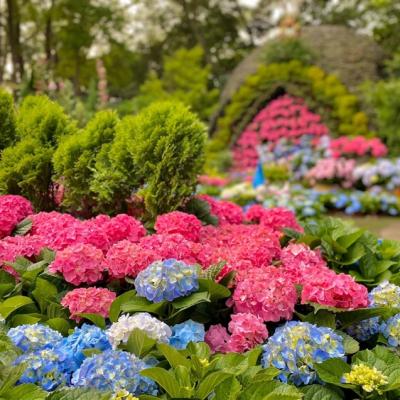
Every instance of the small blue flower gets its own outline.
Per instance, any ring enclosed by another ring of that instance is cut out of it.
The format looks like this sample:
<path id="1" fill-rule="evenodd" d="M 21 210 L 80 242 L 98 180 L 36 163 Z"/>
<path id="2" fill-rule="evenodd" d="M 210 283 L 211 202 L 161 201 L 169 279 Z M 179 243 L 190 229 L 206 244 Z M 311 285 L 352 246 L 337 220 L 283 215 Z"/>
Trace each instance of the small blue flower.
<path id="1" fill-rule="evenodd" d="M 147 268 L 139 273 L 135 280 L 135 287 L 138 295 L 144 297 L 153 302 L 160 302 L 164 300 L 171 301 L 175 299 L 189 294 L 196 291 L 199 288 L 197 268 L 192 265 L 188 265 L 183 262 L 173 259 L 169 259 L 164 261 L 157 261 L 148 266 Z"/>
<path id="2" fill-rule="evenodd" d="M 170 345 L 178 349 L 185 349 L 190 342 L 200 342 L 204 341 L 205 332 L 204 325 L 196 322 L 189 320 L 179 324 L 177 324 L 172 327 L 172 335 L 169 341 Z"/>
<path id="3" fill-rule="evenodd" d="M 62 335 L 58 332 L 45 325 L 35 323 L 31 325 L 21 325 L 11 329 L 6 333 L 15 346 L 19 348 L 25 352 L 31 351 L 47 346 L 51 347 L 55 345 L 63 339 Z"/>
<path id="4" fill-rule="evenodd" d="M 378 333 L 380 329 L 380 317 L 373 317 L 359 322 L 348 327 L 346 331 L 349 335 L 360 341 L 366 341 Z"/>
<path id="5" fill-rule="evenodd" d="M 387 306 L 389 307 L 400 308 L 400 287 L 387 281 L 382 281 L 378 286 L 371 290 L 368 296 L 369 298 L 369 302 L 372 307 L 383 307 Z"/>
<path id="6" fill-rule="evenodd" d="M 32 383 L 37 385 L 48 391 L 54 390 L 61 385 L 65 385 L 69 383 L 70 376 L 67 370 L 66 371 L 65 355 L 56 349 L 47 348 L 43 348 L 19 357 L 15 361 L 16 366 L 22 363 L 26 364 L 26 368 L 18 382 L 22 384 L 27 383 Z"/>
<path id="7" fill-rule="evenodd" d="M 381 332 L 386 339 L 387 339 L 389 346 L 396 347 L 400 346 L 400 314 L 396 314 L 396 315 L 390 318 L 385 322 L 382 323 L 380 328 Z"/>
<path id="8" fill-rule="evenodd" d="M 281 381 L 294 383 L 296 385 L 310 384 L 317 381 L 317 375 L 314 369 L 314 363 L 320 363 L 331 358 L 344 358 L 345 354 L 342 337 L 335 333 L 332 329 L 324 327 L 320 327 L 304 322 L 291 321 L 282 326 L 277 328 L 274 334 L 263 347 L 262 365 L 265 369 L 271 365 L 282 371 L 278 376 Z"/>
<path id="9" fill-rule="evenodd" d="M 141 376 L 139 372 L 150 367 L 144 361 L 129 353 L 122 351 L 108 350 L 100 354 L 97 354 L 84 360 L 80 368 L 74 372 L 72 379 L 72 385 L 79 387 L 88 387 L 106 391 L 117 392 L 121 390 L 125 390 L 134 395 L 147 394 L 157 396 L 157 386 L 151 379 Z"/>
<path id="10" fill-rule="evenodd" d="M 102 351 L 111 349 L 111 345 L 105 332 L 98 327 L 93 325 L 83 324 L 81 328 L 76 328 L 72 334 L 64 339 L 58 346 L 58 350 L 64 353 L 66 358 L 69 362 L 69 368 L 71 372 L 77 369 L 82 363 L 86 357 L 82 351 L 86 349 L 96 349 Z"/>

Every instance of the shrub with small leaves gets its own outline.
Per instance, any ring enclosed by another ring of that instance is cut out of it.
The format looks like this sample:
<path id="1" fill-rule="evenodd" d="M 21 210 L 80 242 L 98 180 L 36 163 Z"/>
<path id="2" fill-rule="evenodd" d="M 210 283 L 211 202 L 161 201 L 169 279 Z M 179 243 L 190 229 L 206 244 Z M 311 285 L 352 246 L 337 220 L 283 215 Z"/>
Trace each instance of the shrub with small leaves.
<path id="1" fill-rule="evenodd" d="M 15 113 L 13 99 L 11 94 L 4 90 L 0 89 L 0 151 L 14 143 L 16 134 L 15 133 Z"/>
<path id="2" fill-rule="evenodd" d="M 127 143 L 141 179 L 142 186 L 140 191 L 144 198 L 146 209 L 152 217 L 167 212 L 177 209 L 188 198 L 194 193 L 197 181 L 197 175 L 201 172 L 204 161 L 204 149 L 206 138 L 206 128 L 194 114 L 186 107 L 178 102 L 163 102 L 153 104 L 138 114 L 132 122 L 132 132 L 136 140 Z"/>

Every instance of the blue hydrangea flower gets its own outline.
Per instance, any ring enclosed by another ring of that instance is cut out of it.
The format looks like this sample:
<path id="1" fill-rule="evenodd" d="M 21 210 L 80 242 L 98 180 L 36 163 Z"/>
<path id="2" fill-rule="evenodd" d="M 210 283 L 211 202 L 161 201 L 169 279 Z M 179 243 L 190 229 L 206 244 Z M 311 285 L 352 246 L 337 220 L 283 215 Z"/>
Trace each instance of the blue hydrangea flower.
<path id="1" fill-rule="evenodd" d="M 349 335 L 360 341 L 366 341 L 379 332 L 380 328 L 380 317 L 373 317 L 359 322 L 352 325 L 347 328 L 346 331 Z"/>
<path id="2" fill-rule="evenodd" d="M 33 324 L 31 325 L 21 325 L 14 328 L 8 329 L 10 330 L 6 333 L 15 346 L 19 348 L 25 352 L 30 352 L 48 345 L 50 347 L 55 345 L 63 339 L 62 335 L 58 332 L 45 325 L 39 324 Z"/>
<path id="3" fill-rule="evenodd" d="M 56 349 L 48 348 L 43 348 L 19 357 L 16 359 L 15 364 L 18 365 L 23 363 L 27 366 L 23 374 L 19 380 L 20 384 L 28 383 L 32 383 L 37 385 L 48 391 L 55 390 L 59 385 L 64 385 L 69 383 L 70 376 L 66 370 L 65 355 Z"/>
<path id="4" fill-rule="evenodd" d="M 164 261 L 157 261 L 148 266 L 147 268 L 139 273 L 135 280 L 135 287 L 138 295 L 144 297 L 153 302 L 160 302 L 164 300 L 171 301 L 175 299 L 189 294 L 197 290 L 199 286 L 198 281 L 198 273 L 196 267 L 174 259 L 169 259 Z"/>
<path id="5" fill-rule="evenodd" d="M 381 332 L 383 335 L 387 340 L 389 345 L 393 347 L 397 347 L 400 346 L 400 314 L 396 314 L 396 315 L 390 318 L 385 322 L 384 321 L 381 325 Z"/>
<path id="6" fill-rule="evenodd" d="M 400 307 L 400 287 L 387 281 L 383 281 L 369 293 L 369 302 L 372 307 L 383 307 L 385 306 L 397 308 Z"/>
<path id="7" fill-rule="evenodd" d="M 79 369 L 74 372 L 71 383 L 75 386 L 96 388 L 100 390 L 116 392 L 125 390 L 132 394 L 138 395 L 143 394 L 157 395 L 157 386 L 153 381 L 140 375 L 140 371 L 149 367 L 144 361 L 129 353 L 122 351 L 108 350 L 104 352 L 85 359 Z"/>
<path id="8" fill-rule="evenodd" d="M 345 354 L 342 337 L 335 333 L 332 329 L 324 327 L 320 327 L 304 322 L 291 321 L 276 329 L 274 334 L 263 347 L 262 366 L 267 368 L 271 365 L 282 371 L 278 377 L 282 382 L 291 382 L 297 385 L 310 384 L 316 381 L 317 377 L 314 367 L 314 363 L 320 363 L 331 358 L 343 358 Z"/>
<path id="9" fill-rule="evenodd" d="M 63 340 L 58 347 L 59 350 L 65 354 L 65 358 L 68 359 L 71 372 L 79 368 L 86 357 L 82 351 L 86 349 L 97 349 L 101 351 L 111 349 L 111 345 L 105 332 L 98 327 L 93 325 L 83 324 L 81 328 L 75 328 L 74 332 Z"/>
<path id="10" fill-rule="evenodd" d="M 172 328 L 172 335 L 168 343 L 178 349 L 185 349 L 190 342 L 200 342 L 204 341 L 205 332 L 204 325 L 196 322 L 189 320 L 182 323 L 174 325 Z"/>

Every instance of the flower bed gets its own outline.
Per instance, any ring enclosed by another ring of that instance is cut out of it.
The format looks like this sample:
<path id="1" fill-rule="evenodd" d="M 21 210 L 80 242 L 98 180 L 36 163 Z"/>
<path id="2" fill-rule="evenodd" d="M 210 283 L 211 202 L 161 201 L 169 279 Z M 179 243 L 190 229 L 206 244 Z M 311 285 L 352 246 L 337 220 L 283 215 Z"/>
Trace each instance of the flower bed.
<path id="1" fill-rule="evenodd" d="M 298 399 L 397 398 L 400 387 L 398 372 L 400 357 L 396 354 L 400 338 L 400 243 L 384 240 L 335 219 L 300 226 L 291 210 L 254 205 L 245 212 L 235 204 L 203 195 L 217 224 L 204 226 L 194 215 L 176 211 L 158 216 L 152 231 L 148 232 L 138 220 L 124 213 L 111 218 L 103 214 L 84 221 L 56 212 L 34 214 L 28 201 L 19 196 L 1 196 L 0 287 L 2 324 L 0 333 L 2 374 L 1 397 L 7 399 L 150 399 L 154 398 L 233 399 Z"/>

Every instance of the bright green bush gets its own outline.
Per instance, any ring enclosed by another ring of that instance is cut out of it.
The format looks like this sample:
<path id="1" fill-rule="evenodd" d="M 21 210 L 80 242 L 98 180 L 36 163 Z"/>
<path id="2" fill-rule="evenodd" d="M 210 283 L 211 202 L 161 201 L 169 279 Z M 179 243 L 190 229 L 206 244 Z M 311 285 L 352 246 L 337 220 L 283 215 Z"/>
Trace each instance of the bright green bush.
<path id="1" fill-rule="evenodd" d="M 139 185 L 139 181 L 138 172 L 127 146 L 130 143 L 135 143 L 136 139 L 135 128 L 135 117 L 131 116 L 127 116 L 120 121 L 116 127 L 115 137 L 111 145 L 99 153 L 97 157 L 93 175 L 93 178 L 90 183 L 90 190 L 94 194 L 98 209 L 111 214 L 126 211 L 126 200 Z"/>
<path id="2" fill-rule="evenodd" d="M 129 142 L 128 147 L 140 178 L 141 186 L 139 193 L 143 195 L 147 212 L 153 217 L 159 214 L 173 210 L 181 206 L 185 199 L 194 193 L 197 181 L 197 175 L 201 172 L 204 161 L 204 148 L 207 135 L 206 128 L 187 107 L 178 102 L 163 102 L 154 104 L 144 110 L 132 120 L 131 129 L 131 136 L 136 139 Z"/>
<path id="3" fill-rule="evenodd" d="M 222 116 L 218 119 L 216 130 L 208 148 L 211 159 L 214 153 L 225 149 L 231 142 L 235 140 L 253 118 L 259 109 L 279 90 L 283 89 L 291 95 L 303 98 L 310 109 L 322 116 L 324 121 L 329 127 L 333 135 L 368 135 L 368 118 L 360 110 L 357 97 L 349 92 L 336 76 L 327 74 L 317 66 L 306 66 L 298 61 L 292 61 L 288 63 L 261 65 L 256 73 L 248 77 L 240 88 L 233 96 L 230 103 L 226 107 Z"/>
<path id="4" fill-rule="evenodd" d="M 14 143 L 16 134 L 15 133 L 15 115 L 14 104 L 13 99 L 11 94 L 4 90 L 0 89 L 0 151 Z"/>
<path id="5" fill-rule="evenodd" d="M 387 81 L 382 81 L 375 84 L 369 83 L 364 88 L 365 98 L 370 107 L 371 107 L 373 120 L 375 123 L 377 130 L 377 136 L 379 137 L 386 143 L 391 154 L 398 156 L 400 149 L 400 79 L 394 79 Z"/>
<path id="6" fill-rule="evenodd" d="M 20 194 L 32 201 L 36 208 L 46 210 L 54 207 L 54 189 L 52 181 L 53 171 L 51 161 L 56 145 L 60 138 L 73 133 L 76 129 L 75 125 L 66 115 L 61 107 L 44 96 L 29 96 L 23 102 L 19 110 L 16 122 L 16 130 L 19 141 L 4 150 L 0 162 L 0 193 Z"/>
<path id="7" fill-rule="evenodd" d="M 40 95 L 26 97 L 22 103 L 18 111 L 17 122 L 17 135 L 21 140 L 27 138 L 37 138 L 42 144 L 56 145 L 58 141 L 61 137 L 74 131 L 74 124 L 71 120 L 65 113 L 62 107 L 57 103 L 50 100 L 47 96 Z"/>
<path id="8" fill-rule="evenodd" d="M 53 161 L 56 178 L 61 178 L 66 189 L 63 201 L 63 205 L 74 210 L 86 213 L 90 213 L 95 206 L 94 195 L 90 191 L 90 185 L 94 172 L 97 156 L 103 152 L 107 152 L 111 146 L 119 119 L 116 112 L 108 110 L 99 112 L 92 118 L 84 129 L 66 137 L 61 142 L 54 154 Z"/>
<path id="9" fill-rule="evenodd" d="M 207 120 L 214 110 L 218 100 L 219 92 L 217 89 L 210 89 L 210 81 L 211 69 L 210 65 L 204 65 L 204 51 L 199 45 L 191 49 L 181 48 L 169 56 L 166 56 L 163 61 L 163 73 L 161 77 L 157 77 L 154 73 L 150 73 L 147 79 L 140 88 L 139 95 L 134 100 L 133 106 L 136 111 L 148 106 L 155 101 L 163 101 L 171 99 L 180 101 L 191 108 L 191 110 L 199 115 L 201 119 Z"/>
<path id="10" fill-rule="evenodd" d="M 54 204 L 53 200 L 52 171 L 52 166 L 51 161 L 54 149 L 50 146 L 42 143 L 36 138 L 31 137 L 22 140 L 13 146 L 7 148 L 3 151 L 0 163 L 0 194 L 19 194 L 24 196 L 31 200 L 36 208 L 42 210 L 47 210 L 52 208 Z"/>

